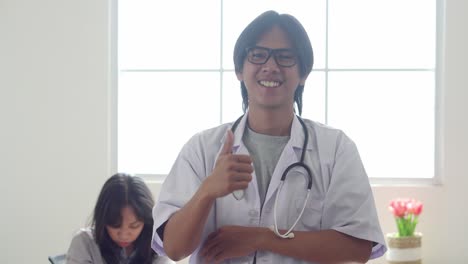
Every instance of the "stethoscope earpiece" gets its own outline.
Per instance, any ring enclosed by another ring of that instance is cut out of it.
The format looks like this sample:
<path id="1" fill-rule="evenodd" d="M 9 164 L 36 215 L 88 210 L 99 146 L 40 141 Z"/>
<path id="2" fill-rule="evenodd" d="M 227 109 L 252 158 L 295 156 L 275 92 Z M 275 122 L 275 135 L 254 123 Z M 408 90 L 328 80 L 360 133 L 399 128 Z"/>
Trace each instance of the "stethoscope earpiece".
<path id="1" fill-rule="evenodd" d="M 233 195 L 236 200 L 238 200 L 238 201 L 243 199 L 245 195 L 245 191 L 243 190 L 236 190 L 232 192 Z"/>
<path id="2" fill-rule="evenodd" d="M 275 226 L 270 226 L 269 229 L 277 236 L 284 239 L 291 239 L 295 237 L 295 234 L 292 232 L 288 232 L 284 234 L 282 234 L 276 231 Z"/>

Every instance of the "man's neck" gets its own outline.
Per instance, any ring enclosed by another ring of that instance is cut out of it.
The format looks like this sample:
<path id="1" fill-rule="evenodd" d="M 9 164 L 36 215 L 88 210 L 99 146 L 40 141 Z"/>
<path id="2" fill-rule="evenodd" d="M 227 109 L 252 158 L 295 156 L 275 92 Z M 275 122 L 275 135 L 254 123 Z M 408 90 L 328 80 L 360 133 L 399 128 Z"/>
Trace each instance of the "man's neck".
<path id="1" fill-rule="evenodd" d="M 260 110 L 254 110 L 249 109 L 248 116 L 248 124 L 251 129 L 256 132 L 262 134 L 277 136 L 286 136 L 290 135 L 291 126 L 294 116 L 294 112 L 292 108 L 291 111 Z"/>

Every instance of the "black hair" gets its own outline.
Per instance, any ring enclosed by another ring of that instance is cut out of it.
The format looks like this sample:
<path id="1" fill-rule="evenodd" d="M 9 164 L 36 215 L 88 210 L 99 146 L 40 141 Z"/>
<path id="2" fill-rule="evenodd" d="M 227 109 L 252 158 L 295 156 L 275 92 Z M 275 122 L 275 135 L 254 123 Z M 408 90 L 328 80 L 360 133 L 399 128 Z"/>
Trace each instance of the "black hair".
<path id="1" fill-rule="evenodd" d="M 120 252 L 115 248 L 119 247 L 113 242 L 106 229 L 106 226 L 118 226 L 122 223 L 121 209 L 128 206 L 133 209 L 138 220 L 142 221 L 144 224 L 142 231 L 134 243 L 135 257 L 132 259 L 131 264 L 147 264 L 151 263 L 156 254 L 151 248 L 152 230 L 153 225 L 152 210 L 154 203 L 153 197 L 151 192 L 143 180 L 137 177 L 122 173 L 117 173 L 108 179 L 103 186 L 96 202 L 92 223 L 93 229 L 93 234 L 101 252 L 102 256 L 107 263 L 118 263 L 118 259 Z"/>
<path id="2" fill-rule="evenodd" d="M 237 40 L 234 49 L 234 56 L 233 56 L 236 73 L 242 73 L 244 62 L 247 55 L 246 49 L 250 47 L 255 46 L 261 36 L 273 27 L 278 25 L 288 35 L 293 46 L 294 51 L 297 53 L 300 78 L 307 76 L 312 71 L 313 63 L 313 52 L 311 43 L 306 31 L 300 22 L 294 17 L 288 14 L 280 14 L 275 11 L 266 11 L 253 20 L 242 32 Z M 304 89 L 304 85 L 298 85 L 294 97 L 299 115 L 302 113 L 302 96 Z M 245 112 L 248 106 L 248 95 L 247 90 L 243 81 L 241 81 L 241 92 L 243 100 L 243 111 Z"/>

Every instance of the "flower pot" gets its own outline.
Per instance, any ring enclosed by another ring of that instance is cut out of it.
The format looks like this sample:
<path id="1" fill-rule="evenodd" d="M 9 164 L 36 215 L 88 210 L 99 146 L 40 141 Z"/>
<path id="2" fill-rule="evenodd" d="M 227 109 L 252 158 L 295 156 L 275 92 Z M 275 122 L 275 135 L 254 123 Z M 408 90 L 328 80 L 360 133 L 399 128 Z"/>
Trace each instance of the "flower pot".
<path id="1" fill-rule="evenodd" d="M 398 237 L 396 233 L 387 234 L 387 243 L 388 249 L 386 255 L 387 262 L 390 264 L 422 264 L 421 251 L 421 247 L 422 233 L 416 233 L 412 236 L 404 237 Z"/>

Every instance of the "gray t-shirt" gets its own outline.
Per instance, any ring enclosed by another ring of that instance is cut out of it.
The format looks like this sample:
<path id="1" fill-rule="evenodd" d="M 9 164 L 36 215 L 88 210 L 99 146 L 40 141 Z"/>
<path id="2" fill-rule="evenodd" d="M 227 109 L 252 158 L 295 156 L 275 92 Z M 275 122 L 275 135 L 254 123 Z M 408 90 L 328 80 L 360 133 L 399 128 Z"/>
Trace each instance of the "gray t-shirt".
<path id="1" fill-rule="evenodd" d="M 79 231 L 73 238 L 67 253 L 66 260 L 66 264 L 107 264 L 102 257 L 99 247 L 96 242 L 90 228 L 84 228 Z M 152 264 L 169 264 L 176 263 L 165 257 L 161 256 L 157 256 L 153 259 Z M 127 264 L 131 259 L 133 255 L 127 256 L 123 249 L 120 255 L 119 264 Z"/>
<path id="2" fill-rule="evenodd" d="M 290 136 L 275 136 L 260 134 L 247 127 L 244 131 L 243 138 L 244 143 L 248 150 L 253 160 L 254 168 L 258 186 L 261 203 L 263 205 L 270 181 L 277 163 L 283 150 L 290 138 Z"/>

